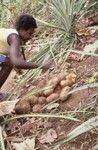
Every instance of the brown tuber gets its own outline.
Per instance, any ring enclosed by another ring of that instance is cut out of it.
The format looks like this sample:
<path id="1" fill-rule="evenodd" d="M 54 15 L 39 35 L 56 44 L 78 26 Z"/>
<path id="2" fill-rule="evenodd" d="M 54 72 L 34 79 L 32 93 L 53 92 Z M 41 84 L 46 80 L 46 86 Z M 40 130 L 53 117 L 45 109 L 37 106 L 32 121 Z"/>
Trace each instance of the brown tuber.
<path id="1" fill-rule="evenodd" d="M 72 86 L 74 83 L 71 79 L 69 80 L 63 80 L 60 82 L 60 86 L 63 87 L 68 86 Z"/>
<path id="2" fill-rule="evenodd" d="M 44 97 L 39 97 L 38 102 L 38 103 L 43 105 L 44 104 L 46 103 L 46 98 Z"/>
<path id="3" fill-rule="evenodd" d="M 71 81 L 74 83 L 76 82 L 76 76 L 77 78 L 76 74 L 72 73 L 71 73 L 66 76 L 66 80 Z"/>
<path id="4" fill-rule="evenodd" d="M 29 102 L 25 101 L 24 102 L 22 101 L 23 102 L 18 102 L 15 107 L 15 109 L 14 109 L 17 114 L 23 114 L 28 113 L 32 110 L 31 109 Z"/>
<path id="5" fill-rule="evenodd" d="M 32 111 L 35 113 L 40 113 L 42 110 L 42 106 L 39 104 L 37 104 L 33 106 Z"/>
<path id="6" fill-rule="evenodd" d="M 34 105 L 38 103 L 38 97 L 33 95 L 29 97 L 28 98 L 30 105 Z"/>
<path id="7" fill-rule="evenodd" d="M 55 88 L 59 82 L 58 77 L 54 77 L 53 79 L 49 80 L 47 84 L 49 86 L 53 86 L 51 87 Z"/>
<path id="8" fill-rule="evenodd" d="M 52 94 L 54 89 L 51 87 L 48 88 L 47 86 L 47 89 L 44 90 L 43 93 L 45 96 L 50 96 L 48 95 Z"/>
<path id="9" fill-rule="evenodd" d="M 68 72 L 67 71 L 59 73 L 58 77 L 59 79 L 59 81 L 64 80 L 65 80 L 67 75 L 68 75 Z"/>
<path id="10" fill-rule="evenodd" d="M 61 91 L 60 96 L 60 100 L 65 101 L 69 98 L 70 95 L 67 95 L 68 93 L 71 89 L 69 86 L 64 87 Z"/>
<path id="11" fill-rule="evenodd" d="M 55 93 L 53 93 L 49 96 L 48 96 L 46 100 L 48 104 L 49 103 L 52 102 L 52 101 L 57 99 L 58 97 L 59 99 L 59 94 Z"/>
<path id="12" fill-rule="evenodd" d="M 44 87 L 46 83 L 45 79 L 42 79 L 42 80 L 38 82 L 37 87 L 39 88 L 43 88 Z"/>

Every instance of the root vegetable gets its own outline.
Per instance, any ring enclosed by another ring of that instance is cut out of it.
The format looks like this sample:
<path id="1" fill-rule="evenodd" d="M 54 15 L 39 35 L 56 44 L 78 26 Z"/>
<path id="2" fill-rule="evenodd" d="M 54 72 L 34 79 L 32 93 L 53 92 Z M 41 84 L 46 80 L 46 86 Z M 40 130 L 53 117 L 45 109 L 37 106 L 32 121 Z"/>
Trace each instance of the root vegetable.
<path id="1" fill-rule="evenodd" d="M 38 102 L 40 104 L 45 104 L 46 102 L 46 98 L 44 97 L 39 97 Z"/>
<path id="2" fill-rule="evenodd" d="M 42 111 L 42 106 L 39 104 L 37 104 L 33 106 L 32 110 L 34 113 L 38 113 Z"/>
<path id="3" fill-rule="evenodd" d="M 70 86 L 71 86 L 75 83 L 71 80 L 62 80 L 60 83 L 61 87 Z"/>
<path id="4" fill-rule="evenodd" d="M 38 103 L 38 97 L 33 95 L 28 98 L 30 105 L 34 105 Z"/>
<path id="5" fill-rule="evenodd" d="M 71 73 L 67 75 L 66 78 L 68 80 L 73 82 L 74 84 L 76 81 L 76 76 L 77 78 L 76 74 L 72 73 Z"/>
<path id="6" fill-rule="evenodd" d="M 39 97 L 43 95 L 43 90 L 42 92 L 40 88 L 35 90 L 37 91 L 34 95 L 37 97 Z"/>
<path id="7" fill-rule="evenodd" d="M 71 89 L 69 86 L 64 87 L 61 91 L 60 96 L 60 100 L 65 101 L 69 98 L 70 95 L 67 95 L 68 93 Z"/>
<path id="8" fill-rule="evenodd" d="M 59 81 L 66 79 L 66 77 L 68 74 L 67 70 L 66 72 L 63 72 L 58 75 Z"/>
<path id="9" fill-rule="evenodd" d="M 57 100 L 55 99 L 59 98 L 59 94 L 55 93 L 53 93 L 49 96 L 48 96 L 46 100 L 48 103 L 54 101 L 52 100 Z"/>
<path id="10" fill-rule="evenodd" d="M 53 79 L 49 80 L 50 81 L 46 84 L 49 86 L 52 86 L 54 89 L 56 87 L 59 82 L 59 81 L 58 77 L 54 77 Z"/>
<path id="11" fill-rule="evenodd" d="M 49 89 L 44 90 L 43 93 L 45 96 L 50 96 L 48 95 L 52 94 L 54 89 L 53 88 L 49 88 Z"/>
<path id="12" fill-rule="evenodd" d="M 59 82 L 58 77 L 54 77 L 54 78 L 48 81 L 46 87 L 48 88 L 49 86 L 49 89 L 44 90 L 43 93 L 45 96 L 48 96 L 53 93 L 53 92 L 55 88 Z"/>
<path id="13" fill-rule="evenodd" d="M 23 102 L 25 103 L 20 103 L 16 104 L 15 109 L 14 109 L 17 114 L 21 114 L 28 113 L 32 110 L 31 109 L 29 102 Z"/>
<path id="14" fill-rule="evenodd" d="M 40 81 L 39 82 L 37 85 L 38 88 L 40 88 L 44 87 L 46 83 L 45 79 Z"/>
<path id="15" fill-rule="evenodd" d="M 61 88 L 62 87 L 65 87 L 67 85 L 67 81 L 66 80 L 62 80 L 60 83 Z"/>

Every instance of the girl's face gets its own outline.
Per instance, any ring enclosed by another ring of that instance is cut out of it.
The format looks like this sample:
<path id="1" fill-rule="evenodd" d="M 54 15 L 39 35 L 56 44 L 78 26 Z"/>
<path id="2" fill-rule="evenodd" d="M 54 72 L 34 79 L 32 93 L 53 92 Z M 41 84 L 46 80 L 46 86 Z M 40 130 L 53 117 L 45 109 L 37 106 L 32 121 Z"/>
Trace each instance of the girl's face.
<path id="1" fill-rule="evenodd" d="M 21 29 L 19 32 L 20 36 L 24 42 L 26 42 L 31 39 L 33 34 L 35 30 L 35 28 L 30 28 L 32 29 L 25 30 Z"/>

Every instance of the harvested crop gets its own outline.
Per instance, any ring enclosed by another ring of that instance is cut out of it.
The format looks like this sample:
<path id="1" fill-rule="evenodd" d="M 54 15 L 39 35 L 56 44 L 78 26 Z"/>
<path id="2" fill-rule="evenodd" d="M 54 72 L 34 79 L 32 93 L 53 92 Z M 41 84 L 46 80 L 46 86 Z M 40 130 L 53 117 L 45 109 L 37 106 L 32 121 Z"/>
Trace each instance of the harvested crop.
<path id="1" fill-rule="evenodd" d="M 34 105 L 38 103 L 38 97 L 33 95 L 29 97 L 28 98 L 30 105 Z"/>
<path id="2" fill-rule="evenodd" d="M 68 80 L 63 80 L 60 82 L 60 86 L 63 87 L 67 86 L 71 86 L 75 83 L 71 80 L 70 80 L 66 79 Z"/>
<path id="3" fill-rule="evenodd" d="M 32 110 L 34 113 L 38 113 L 42 111 L 42 106 L 39 104 L 37 104 L 33 106 Z"/>
<path id="4" fill-rule="evenodd" d="M 38 88 L 43 88 L 44 87 L 46 83 L 45 79 L 40 81 L 39 81 L 37 85 Z"/>
<path id="5" fill-rule="evenodd" d="M 74 84 L 76 81 L 76 76 L 77 78 L 76 74 L 72 73 L 71 73 L 67 75 L 66 78 L 68 81 L 72 81 Z"/>
<path id="6" fill-rule="evenodd" d="M 54 89 L 56 87 L 59 82 L 59 81 L 58 77 L 54 77 L 53 79 L 49 80 L 50 81 L 46 84 L 49 86 L 52 86 Z"/>
<path id="7" fill-rule="evenodd" d="M 53 93 L 53 89 L 54 91 L 53 87 L 51 87 L 49 88 L 44 90 L 43 93 L 45 96 L 48 96 Z"/>
<path id="8" fill-rule="evenodd" d="M 67 86 L 67 81 L 65 80 L 61 80 L 60 85 L 62 87 L 63 87 Z"/>
<path id="9" fill-rule="evenodd" d="M 68 74 L 68 72 L 66 70 L 65 72 L 59 73 L 59 76 L 58 74 L 59 81 L 66 79 L 66 77 Z"/>
<path id="10" fill-rule="evenodd" d="M 59 94 L 55 93 L 52 93 L 51 95 L 47 97 L 46 101 L 48 102 L 46 103 L 52 102 L 52 101 L 57 99 L 58 97 L 59 99 Z"/>
<path id="11" fill-rule="evenodd" d="M 14 110 L 15 110 L 16 113 L 19 114 L 29 113 L 31 110 L 31 108 L 29 102 L 25 101 L 23 102 L 25 103 L 21 102 L 17 103 Z"/>
<path id="12" fill-rule="evenodd" d="M 68 93 L 71 89 L 69 86 L 64 87 L 61 91 L 60 96 L 60 100 L 65 101 L 69 98 L 69 95 L 67 95 Z"/>
<path id="13" fill-rule="evenodd" d="M 39 97 L 38 102 L 40 104 L 45 104 L 46 102 L 46 98 L 44 97 Z"/>

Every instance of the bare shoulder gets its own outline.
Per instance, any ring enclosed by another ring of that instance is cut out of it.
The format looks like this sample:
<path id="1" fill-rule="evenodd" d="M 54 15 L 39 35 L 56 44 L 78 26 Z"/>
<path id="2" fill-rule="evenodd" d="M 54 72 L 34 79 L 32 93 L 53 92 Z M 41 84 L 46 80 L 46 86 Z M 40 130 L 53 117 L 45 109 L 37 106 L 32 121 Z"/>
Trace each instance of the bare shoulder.
<path id="1" fill-rule="evenodd" d="M 13 33 L 9 35 L 7 39 L 9 45 L 16 44 L 20 44 L 20 40 L 19 35 L 18 35 L 14 33 Z"/>

